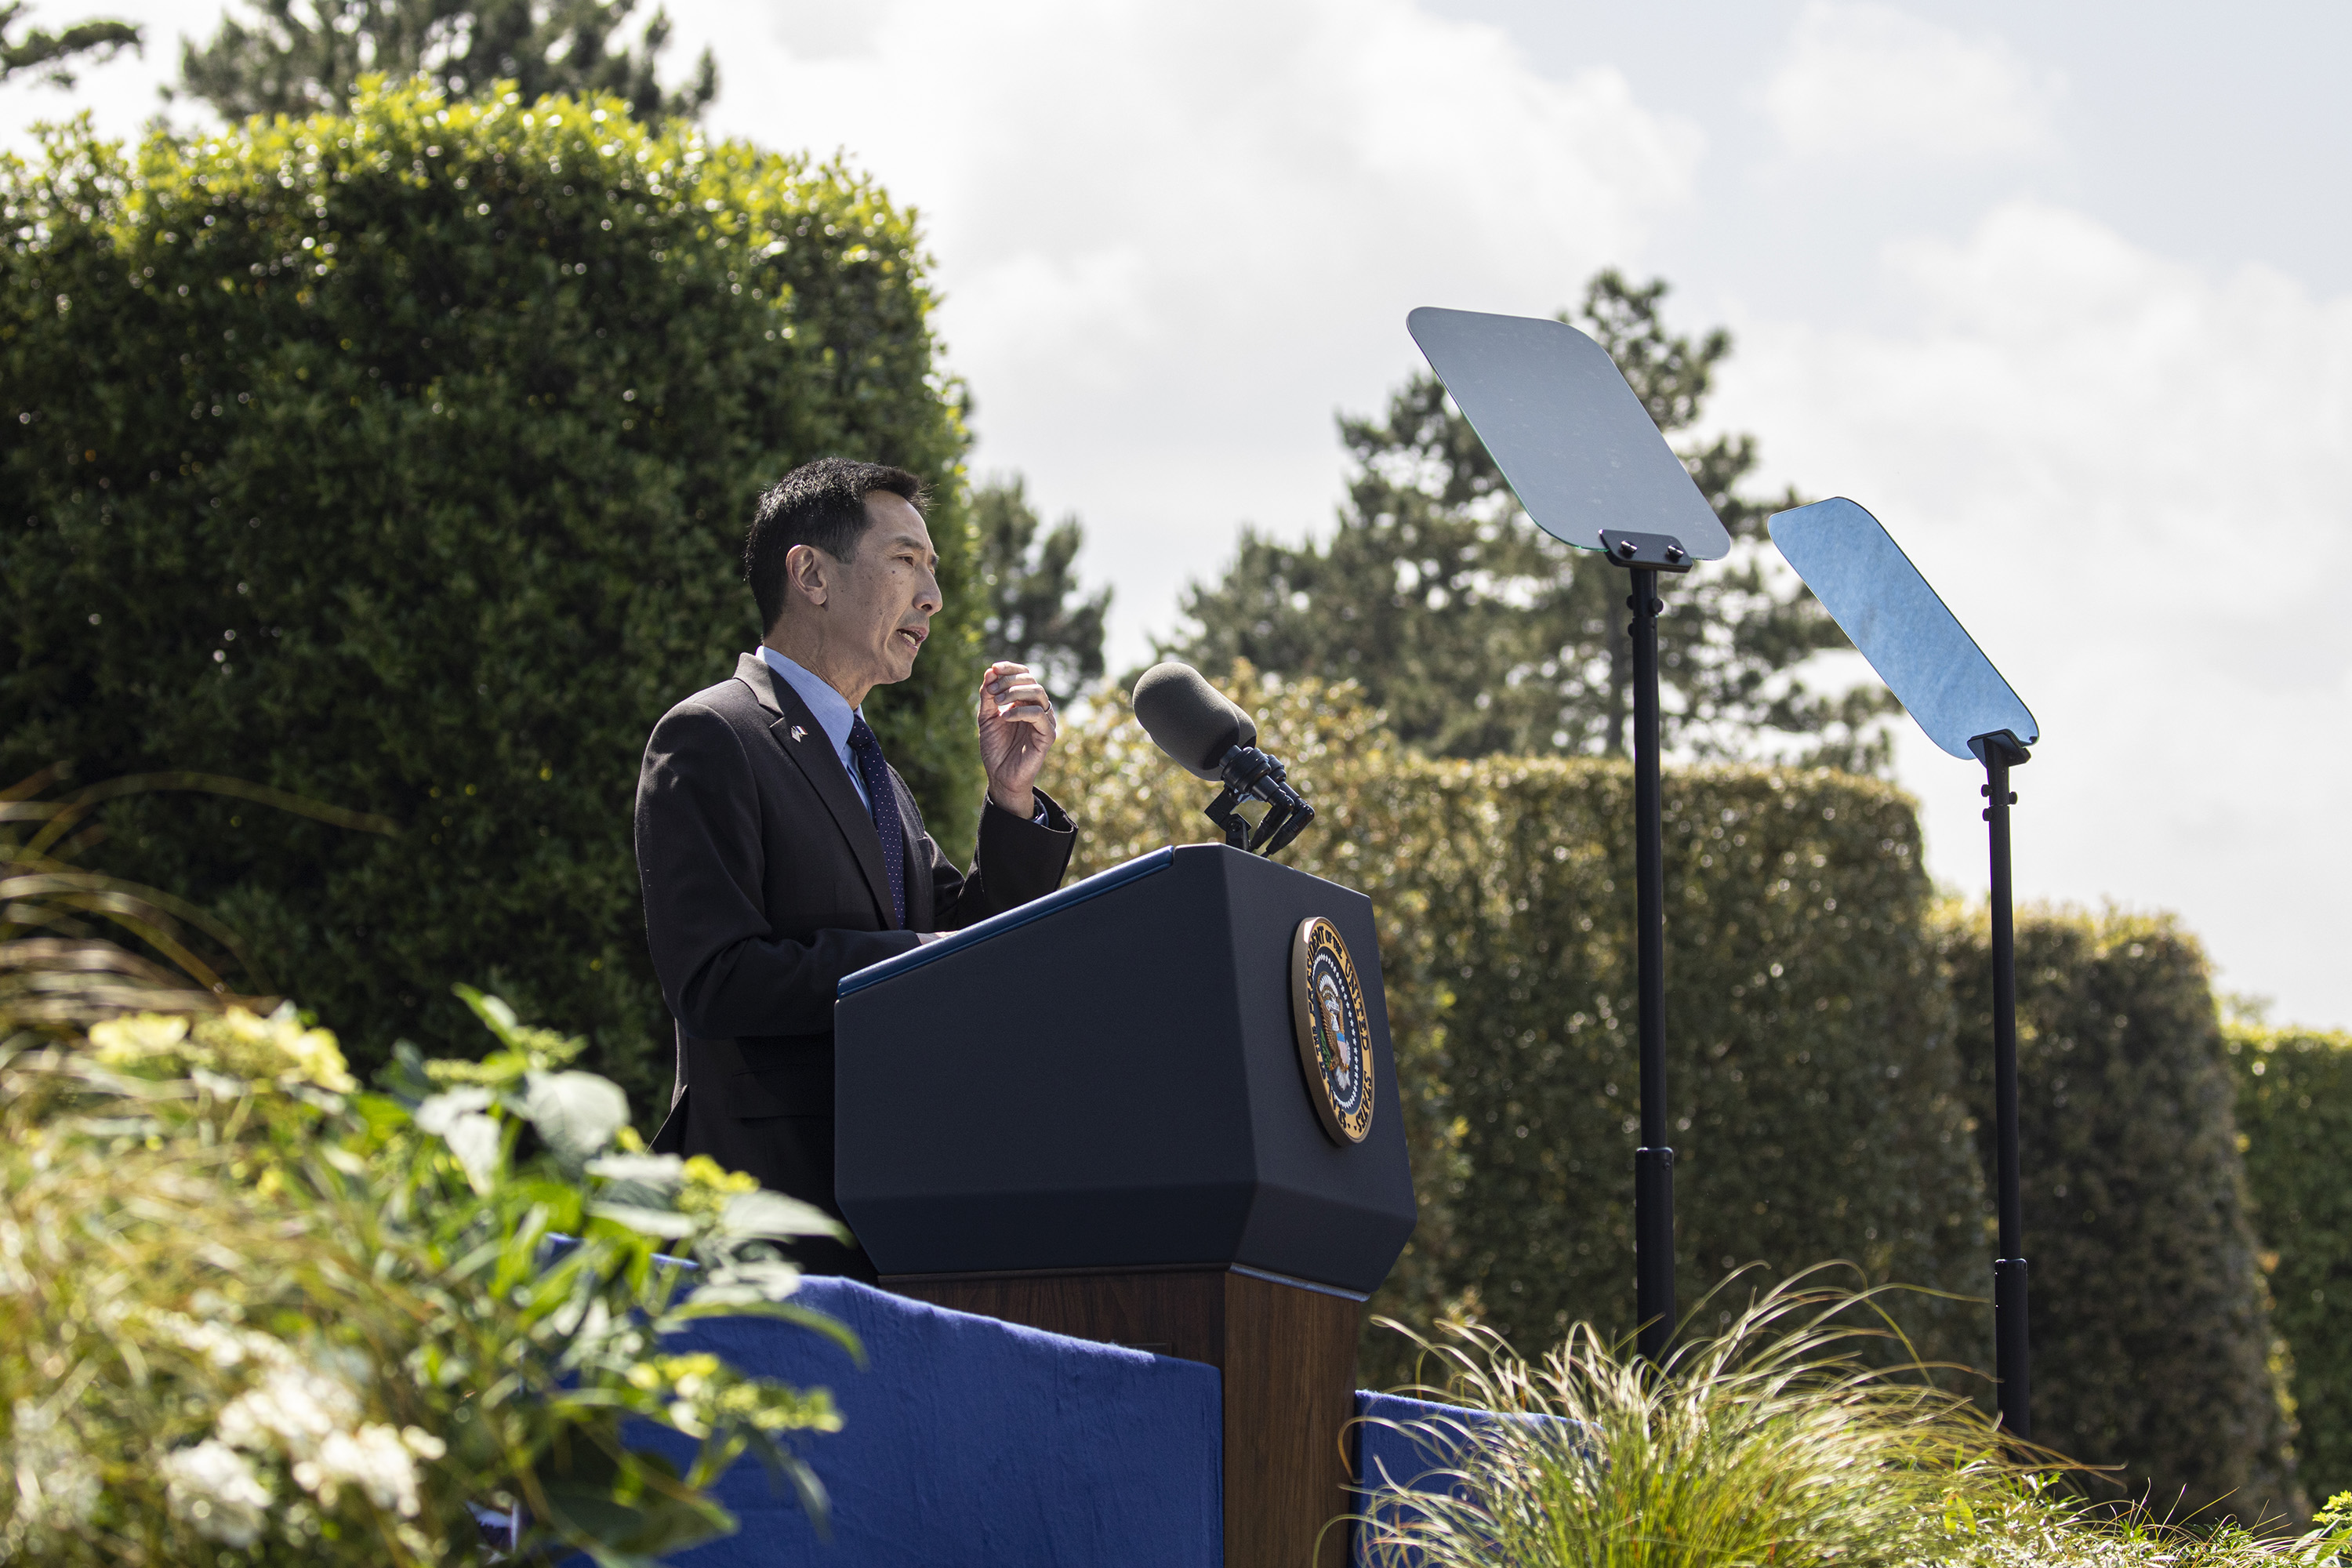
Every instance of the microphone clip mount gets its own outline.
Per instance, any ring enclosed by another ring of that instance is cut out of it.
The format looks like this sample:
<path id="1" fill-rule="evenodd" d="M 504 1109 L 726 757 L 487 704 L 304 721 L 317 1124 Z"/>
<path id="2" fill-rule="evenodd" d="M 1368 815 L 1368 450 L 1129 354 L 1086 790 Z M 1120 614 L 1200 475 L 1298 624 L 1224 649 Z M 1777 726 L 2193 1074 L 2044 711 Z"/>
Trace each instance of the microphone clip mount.
<path id="1" fill-rule="evenodd" d="M 1219 770 L 1223 788 L 1203 813 L 1221 829 L 1229 847 L 1270 858 L 1287 846 L 1315 818 L 1316 811 L 1289 786 L 1282 763 L 1249 745 L 1236 745 L 1228 752 Z M 1254 829 L 1237 808 L 1244 799 L 1257 799 L 1269 808 Z"/>

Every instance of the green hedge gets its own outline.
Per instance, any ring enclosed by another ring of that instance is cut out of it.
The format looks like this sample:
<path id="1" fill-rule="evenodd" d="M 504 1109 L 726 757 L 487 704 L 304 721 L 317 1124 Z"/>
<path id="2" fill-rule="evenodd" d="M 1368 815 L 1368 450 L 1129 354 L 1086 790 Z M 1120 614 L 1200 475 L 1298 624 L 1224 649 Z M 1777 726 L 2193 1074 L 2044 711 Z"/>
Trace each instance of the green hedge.
<path id="1" fill-rule="evenodd" d="M 172 767 L 226 773 L 398 819 L 396 839 L 349 835 L 224 802 L 151 795 L 110 808 L 109 867 L 209 904 L 258 944 L 274 981 L 332 1018 L 368 1021 L 350 1045 L 365 1068 L 400 1034 L 471 1042 L 449 983 L 476 980 L 592 1045 L 588 1061 L 626 1085 L 642 1115 L 668 1086 L 667 1025 L 647 962 L 628 836 L 636 765 L 652 722 L 677 697 L 725 676 L 759 631 L 735 562 L 755 494 L 796 462 L 835 450 L 911 466 L 950 500 L 934 520 L 950 609 L 914 681 L 877 700 L 877 728 L 950 844 L 968 838 L 977 809 L 971 536 L 955 485 L 965 439 L 956 388 L 937 373 L 923 262 L 909 216 L 844 169 L 633 123 L 617 100 L 446 102 L 423 88 L 371 88 L 343 115 L 120 149 L 68 129 L 34 163 L 0 159 L 0 783 L 65 758 L 85 780 Z"/>
<path id="2" fill-rule="evenodd" d="M 2185 1496 L 2184 1512 L 2228 1496 L 2224 1510 L 2247 1519 L 2307 1513 L 2294 1482 L 2232 1099 L 2207 961 L 2194 940 L 2167 918 L 2026 910 L 2017 923 L 2025 1249 L 2030 1264 L 2035 1438 L 2085 1462 L 2122 1467 L 2118 1478 L 2135 1495 L 2146 1488 L 2160 1509 Z M 1950 977 L 1970 1039 L 1990 1039 L 1990 931 L 1980 918 L 1949 925 Z M 1991 1160 L 1990 1048 L 1967 1053 L 1983 1158 Z M 1971 1284 L 1989 1291 L 1989 1265 Z"/>
<path id="3" fill-rule="evenodd" d="M 1349 687 L 1265 687 L 1244 671 L 1231 683 L 1321 814 L 1286 859 L 1372 895 L 1423 1212 L 1421 1231 L 1373 1308 L 1418 1322 L 1470 1310 L 1532 1350 L 1553 1342 L 1574 1318 L 1622 1332 L 1633 1327 L 1630 1201 L 1635 1090 L 1629 773 L 1623 764 L 1560 761 L 1430 762 L 1402 752 Z M 1709 767 L 1668 777 L 1670 1086 L 1676 1116 L 1678 1259 L 1685 1308 L 1732 1268 L 1760 1259 L 1780 1274 L 1828 1258 L 1851 1258 L 1873 1279 L 1965 1290 L 1985 1271 L 1984 1209 L 1910 804 L 1888 784 L 1843 775 Z M 1210 791 L 1165 762 L 1115 703 L 1105 703 L 1057 753 L 1055 781 L 1086 825 L 1076 872 L 1098 868 L 1161 844 L 1213 837 L 1199 811 Z M 1983 1309 L 1920 1296 L 1902 1309 L 1924 1352 L 1982 1364 Z M 1363 1371 L 1384 1383 L 1406 1377 L 1402 1341 L 1368 1331 Z"/>
<path id="4" fill-rule="evenodd" d="M 1981 1249 L 1981 1207 L 1948 1006 L 1939 992 L 1912 808 L 1891 786 L 1848 776 L 1727 767 L 1684 770 L 1666 781 L 1668 1097 L 1675 1121 L 1678 1283 L 1685 1310 L 1727 1271 L 1760 1260 L 1767 1279 L 1831 1258 L 1853 1260 L 1870 1280 L 1960 1289 Z M 1470 1167 L 1457 1220 L 1458 1273 L 1489 1323 L 1528 1345 L 1556 1342 L 1575 1320 L 1631 1331 L 1632 1181 L 1639 1071 L 1632 914 L 1632 772 L 1622 764 L 1496 762 L 1465 769 L 1448 804 L 1479 827 L 1483 885 L 1445 910 L 1449 1081 Z M 1977 1315 L 1945 1300 L 1918 1299 L 1902 1315 L 1929 1353 L 1973 1361 Z M 1724 1300 L 1711 1310 L 1718 1326 L 1740 1303 Z"/>
<path id="5" fill-rule="evenodd" d="M 2299 1422 L 2298 1458 L 2305 1491 L 2315 1500 L 2352 1489 L 2352 1034 L 2232 1027 L 2225 1038 L 2235 1081 L 2237 1120 L 2247 1144 L 2245 1161 L 2273 1299 L 2273 1323 L 2292 1349 L 2291 1384 Z"/>

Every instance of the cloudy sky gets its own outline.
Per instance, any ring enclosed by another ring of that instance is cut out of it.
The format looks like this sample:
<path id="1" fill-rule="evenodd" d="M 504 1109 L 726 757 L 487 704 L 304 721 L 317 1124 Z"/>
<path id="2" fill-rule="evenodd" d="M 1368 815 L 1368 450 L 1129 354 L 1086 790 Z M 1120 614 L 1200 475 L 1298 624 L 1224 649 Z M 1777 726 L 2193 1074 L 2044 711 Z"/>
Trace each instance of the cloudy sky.
<path id="1" fill-rule="evenodd" d="M 2176 910 L 2209 942 L 2227 989 L 2274 999 L 2277 1019 L 2352 1026 L 2351 619 L 2339 608 L 2352 558 L 2352 97 L 2340 89 L 2352 14 L 2340 5 L 1688 3 L 1637 6 L 1486 0 L 1252 0 L 1249 5 L 915 0 L 671 0 L 684 59 L 709 41 L 723 71 L 715 127 L 775 146 L 843 152 L 922 213 L 943 288 L 950 360 L 978 395 L 979 470 L 1020 470 L 1047 510 L 1086 520 L 1086 572 L 1115 585 L 1114 659 L 1170 628 L 1182 583 L 1217 571 L 1244 520 L 1298 537 L 1327 528 L 1343 480 L 1333 412 L 1370 409 L 1417 362 L 1402 318 L 1417 303 L 1547 314 L 1602 264 L 1671 279 L 1678 325 L 1729 324 L 1738 339 L 1711 422 L 1759 436 L 1772 482 L 1856 498 L 1886 522 L 2035 710 L 2046 740 L 2019 780 L 2018 884 L 2031 897 Z M 1924 803 L 1931 870 L 1961 891 L 1984 886 L 1976 772 L 1907 734 L 1897 773 Z M 180 32 L 208 30 L 215 4 L 118 6 L 153 26 L 149 56 L 92 71 L 76 98 L 121 131 L 152 113 Z M 52 89 L 0 89 L 0 129 L 65 106 Z M 88 8 L 46 0 L 51 26 Z"/>

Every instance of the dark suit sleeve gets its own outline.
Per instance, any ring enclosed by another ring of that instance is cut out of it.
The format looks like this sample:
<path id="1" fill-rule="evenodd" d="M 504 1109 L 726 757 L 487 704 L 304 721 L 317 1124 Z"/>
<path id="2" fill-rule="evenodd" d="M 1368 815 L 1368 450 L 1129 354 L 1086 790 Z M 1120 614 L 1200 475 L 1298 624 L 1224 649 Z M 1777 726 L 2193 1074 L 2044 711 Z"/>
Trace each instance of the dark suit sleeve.
<path id="1" fill-rule="evenodd" d="M 969 871 L 960 871 L 925 831 L 919 837 L 928 854 L 934 895 L 935 930 L 956 930 L 1030 901 L 1058 888 L 1075 847 L 1075 826 L 1065 810 L 1041 789 L 1035 795 L 1047 812 L 1045 824 L 1019 818 L 984 798 L 974 863 Z M 911 795 L 901 784 L 901 800 L 911 808 Z"/>
<path id="2" fill-rule="evenodd" d="M 766 916 L 761 893 L 769 848 L 761 840 L 758 787 L 739 735 L 719 712 L 687 705 L 668 713 L 655 730 L 645 754 L 636 800 L 635 843 L 651 952 L 666 1003 L 688 1035 L 706 1038 L 829 1032 L 839 978 L 919 945 L 914 932 L 821 929 L 794 937 L 778 935 Z"/>

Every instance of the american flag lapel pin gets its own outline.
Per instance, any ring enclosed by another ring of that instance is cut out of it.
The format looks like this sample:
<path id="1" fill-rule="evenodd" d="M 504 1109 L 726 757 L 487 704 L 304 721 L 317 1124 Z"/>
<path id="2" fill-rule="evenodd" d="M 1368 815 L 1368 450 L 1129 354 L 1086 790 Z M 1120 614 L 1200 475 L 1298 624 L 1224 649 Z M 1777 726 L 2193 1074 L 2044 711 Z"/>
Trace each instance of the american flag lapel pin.
<path id="1" fill-rule="evenodd" d="M 805 731 L 803 727 L 796 725 L 792 728 L 790 732 L 793 740 L 797 742 L 804 739 Z"/>

